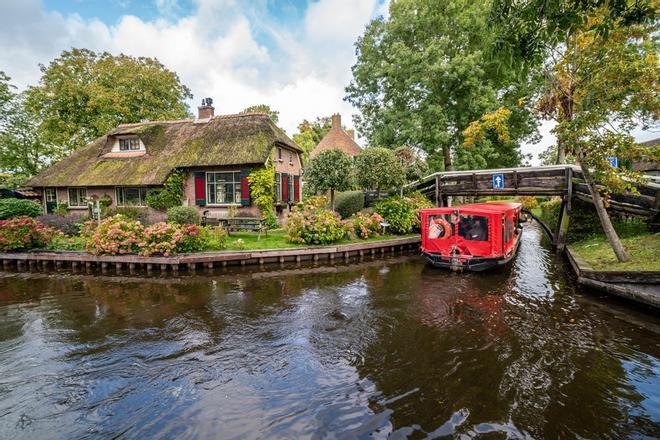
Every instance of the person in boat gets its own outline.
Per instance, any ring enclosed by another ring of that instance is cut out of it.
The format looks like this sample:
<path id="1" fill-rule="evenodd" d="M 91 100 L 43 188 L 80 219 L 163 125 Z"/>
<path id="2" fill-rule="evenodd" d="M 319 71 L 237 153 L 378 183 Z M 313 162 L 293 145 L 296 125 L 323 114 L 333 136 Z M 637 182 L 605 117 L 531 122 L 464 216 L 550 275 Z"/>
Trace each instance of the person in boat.
<path id="1" fill-rule="evenodd" d="M 473 221 L 471 226 L 467 232 L 466 236 L 467 240 L 480 241 L 487 241 L 488 239 L 487 229 L 479 217 L 475 217 Z"/>

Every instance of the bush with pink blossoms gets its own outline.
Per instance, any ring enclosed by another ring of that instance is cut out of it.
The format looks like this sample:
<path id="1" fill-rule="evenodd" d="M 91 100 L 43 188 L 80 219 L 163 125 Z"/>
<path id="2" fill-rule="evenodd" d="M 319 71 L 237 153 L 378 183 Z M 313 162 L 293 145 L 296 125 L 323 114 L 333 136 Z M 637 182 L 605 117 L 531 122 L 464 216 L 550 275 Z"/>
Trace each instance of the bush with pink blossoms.
<path id="1" fill-rule="evenodd" d="M 201 234 L 200 226 L 195 225 L 184 225 L 170 224 L 161 222 L 148 227 L 144 231 L 144 240 L 140 245 L 140 254 L 146 256 L 156 254 L 161 254 L 166 257 L 176 253 L 196 252 L 203 249 L 204 243 Z"/>
<path id="2" fill-rule="evenodd" d="M 25 216 L 7 220 L 0 220 L 0 251 L 3 252 L 11 250 L 24 249 L 29 249 L 43 247 L 49 244 L 55 236 L 63 234 L 53 228 L 46 226 L 30 217 Z"/>
<path id="3" fill-rule="evenodd" d="M 137 253 L 140 251 L 141 244 L 144 243 L 144 226 L 138 221 L 133 221 L 122 215 L 116 215 L 102 221 L 94 230 L 93 225 L 89 222 L 83 226 L 83 233 L 87 235 L 86 248 L 91 252 L 95 254 L 107 254 L 111 255 Z"/>
<path id="4" fill-rule="evenodd" d="M 367 239 L 370 237 L 378 235 L 382 228 L 381 224 L 384 220 L 382 216 L 377 213 L 372 213 L 363 211 L 356 214 L 346 221 L 351 238 L 355 237 L 363 239 Z"/>

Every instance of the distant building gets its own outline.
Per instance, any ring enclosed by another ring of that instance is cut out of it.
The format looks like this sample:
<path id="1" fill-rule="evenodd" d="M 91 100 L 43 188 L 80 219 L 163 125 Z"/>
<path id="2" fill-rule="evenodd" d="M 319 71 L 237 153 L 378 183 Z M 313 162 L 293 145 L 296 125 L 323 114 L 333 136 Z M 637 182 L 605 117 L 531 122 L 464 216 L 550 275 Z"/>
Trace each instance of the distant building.
<path id="1" fill-rule="evenodd" d="M 660 175 L 660 163 L 656 162 L 642 161 L 637 161 L 632 163 L 632 170 L 648 175 Z M 641 145 L 650 149 L 653 148 L 660 148 L 660 137 L 652 140 L 639 143 Z"/>
<path id="2" fill-rule="evenodd" d="M 359 155 L 362 151 L 362 150 L 354 139 L 354 131 L 352 130 L 345 131 L 341 126 L 341 114 L 334 114 L 332 117 L 332 125 L 330 130 L 310 153 L 310 158 L 313 158 L 321 152 L 335 149 L 340 150 L 352 157 Z"/>

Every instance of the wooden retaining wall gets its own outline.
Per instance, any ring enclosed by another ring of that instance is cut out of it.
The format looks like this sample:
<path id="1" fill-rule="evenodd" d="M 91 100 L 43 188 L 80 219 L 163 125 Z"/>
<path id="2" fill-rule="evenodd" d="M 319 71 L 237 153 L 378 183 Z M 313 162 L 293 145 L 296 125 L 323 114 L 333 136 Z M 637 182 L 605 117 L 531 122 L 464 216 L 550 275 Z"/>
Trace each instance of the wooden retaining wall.
<path id="1" fill-rule="evenodd" d="M 106 270 L 113 269 L 119 272 L 126 268 L 130 271 L 141 269 L 148 271 L 176 272 L 183 270 L 193 271 L 200 267 L 209 269 L 231 265 L 243 265 L 311 261 L 326 261 L 331 262 L 341 259 L 359 258 L 419 250 L 421 241 L 420 237 L 404 238 L 342 245 L 299 248 L 244 251 L 205 252 L 178 255 L 169 257 L 156 256 L 144 257 L 136 255 L 99 256 L 84 252 L 70 251 L 41 251 L 0 253 L 0 260 L 4 269 L 33 270 L 39 268 L 70 269 L 97 269 Z"/>
<path id="2" fill-rule="evenodd" d="M 655 308 L 660 308 L 660 271 L 599 271 L 595 270 L 578 254 L 569 246 L 566 247 L 566 255 L 577 277 L 577 283 L 583 285 L 593 288 L 621 297 L 645 304 Z"/>

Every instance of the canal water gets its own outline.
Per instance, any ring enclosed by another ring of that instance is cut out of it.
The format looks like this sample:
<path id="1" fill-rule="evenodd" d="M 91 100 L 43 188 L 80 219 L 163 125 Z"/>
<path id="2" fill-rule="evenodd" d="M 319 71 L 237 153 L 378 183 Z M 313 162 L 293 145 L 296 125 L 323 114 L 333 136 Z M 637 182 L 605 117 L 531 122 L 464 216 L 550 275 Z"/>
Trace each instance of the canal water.
<path id="1" fill-rule="evenodd" d="M 552 254 L 536 225 L 528 225 L 518 257 L 508 268 L 489 273 L 459 275 L 428 267 L 414 254 L 333 266 L 274 266 L 261 271 L 228 269 L 194 275 L 146 277 L 50 273 L 0 273 L 0 438 L 366 438 L 652 438 L 660 436 L 660 319 L 650 311 L 576 288 L 562 259 Z"/>

